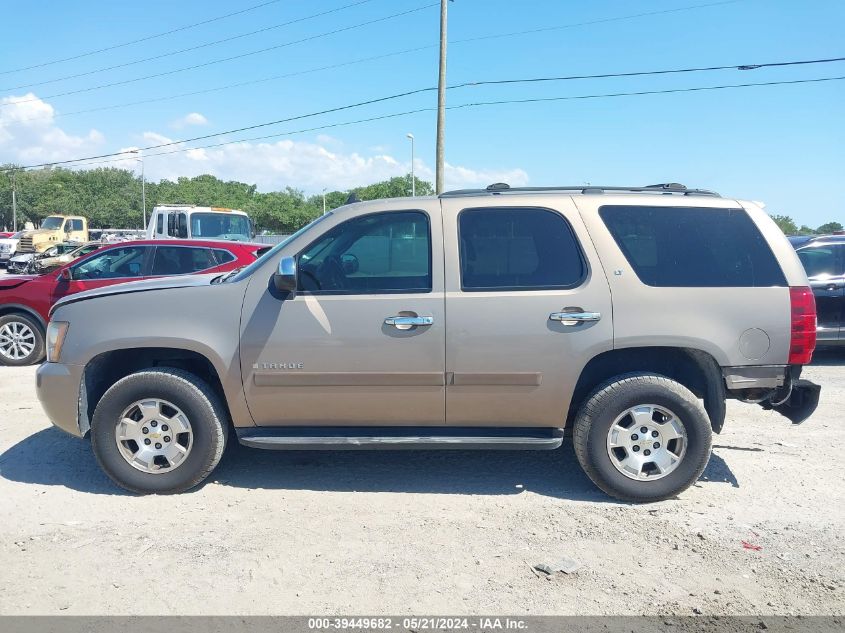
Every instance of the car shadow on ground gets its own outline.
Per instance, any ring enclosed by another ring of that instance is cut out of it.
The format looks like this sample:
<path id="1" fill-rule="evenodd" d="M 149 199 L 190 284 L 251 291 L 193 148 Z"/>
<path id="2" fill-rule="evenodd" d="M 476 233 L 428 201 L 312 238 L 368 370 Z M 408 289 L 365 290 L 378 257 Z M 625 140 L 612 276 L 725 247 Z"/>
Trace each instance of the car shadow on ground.
<path id="1" fill-rule="evenodd" d="M 575 457 L 571 443 L 567 438 L 562 449 L 550 451 L 269 451 L 246 448 L 232 442 L 209 481 L 228 486 L 250 489 L 427 493 L 481 495 L 509 495 L 529 491 L 555 498 L 604 503 L 619 503 L 598 490 L 582 471 Z M 0 476 L 8 480 L 42 486 L 61 486 L 87 493 L 117 495 L 126 494 L 102 473 L 91 451 L 89 442 L 71 437 L 53 427 L 33 434 L 0 454 Z M 727 481 L 738 488 L 736 479 L 723 459 L 714 453 L 701 479 L 710 482 Z"/>

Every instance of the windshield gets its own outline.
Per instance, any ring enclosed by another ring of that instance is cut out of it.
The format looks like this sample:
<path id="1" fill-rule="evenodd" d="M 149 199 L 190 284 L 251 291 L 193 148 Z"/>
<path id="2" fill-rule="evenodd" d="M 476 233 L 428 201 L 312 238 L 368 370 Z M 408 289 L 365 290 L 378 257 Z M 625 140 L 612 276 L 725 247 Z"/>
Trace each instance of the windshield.
<path id="1" fill-rule="evenodd" d="M 247 216 L 225 213 L 195 213 L 190 216 L 191 220 L 191 235 L 195 238 L 214 238 L 239 241 L 248 241 L 251 237 L 250 224 Z"/>
<path id="2" fill-rule="evenodd" d="M 57 216 L 48 216 L 41 224 L 41 228 L 44 229 L 54 230 L 62 227 L 64 220 L 64 218 Z"/>
<path id="3" fill-rule="evenodd" d="M 331 216 L 332 211 L 320 216 L 288 237 L 265 253 L 255 261 L 242 269 L 235 275 L 223 281 L 237 282 L 248 277 L 268 260 L 272 258 L 283 248 L 290 242 L 298 237 L 319 223 Z"/>

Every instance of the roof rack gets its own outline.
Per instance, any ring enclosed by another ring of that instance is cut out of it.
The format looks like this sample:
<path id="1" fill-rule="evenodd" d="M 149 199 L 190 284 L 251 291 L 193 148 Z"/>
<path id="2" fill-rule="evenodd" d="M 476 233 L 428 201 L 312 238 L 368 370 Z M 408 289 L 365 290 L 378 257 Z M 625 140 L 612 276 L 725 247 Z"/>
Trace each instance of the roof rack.
<path id="1" fill-rule="evenodd" d="M 709 190 L 699 189 L 690 189 L 680 183 L 666 183 L 635 187 L 607 186 L 582 185 L 578 186 L 524 187 L 511 187 L 506 183 L 494 183 L 483 189 L 466 189 L 450 191 L 440 194 L 441 198 L 457 197 L 475 195 L 498 195 L 504 193 L 532 193 L 555 192 L 576 192 L 584 194 L 602 194 L 607 192 L 675 194 L 689 196 L 700 196 L 721 197 L 718 193 Z"/>

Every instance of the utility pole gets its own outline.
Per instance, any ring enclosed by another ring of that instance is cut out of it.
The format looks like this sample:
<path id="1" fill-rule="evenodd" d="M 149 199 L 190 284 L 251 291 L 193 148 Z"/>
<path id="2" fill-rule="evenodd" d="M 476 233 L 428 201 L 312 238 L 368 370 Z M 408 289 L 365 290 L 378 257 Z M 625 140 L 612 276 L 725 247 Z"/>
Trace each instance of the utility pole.
<path id="1" fill-rule="evenodd" d="M 327 211 L 326 206 L 326 194 L 327 188 L 323 188 L 322 193 L 323 211 L 323 215 L 325 215 Z"/>
<path id="2" fill-rule="evenodd" d="M 443 192 L 444 168 L 445 109 L 446 71 L 447 37 L 447 4 L 449 0 L 441 0 L 440 23 L 440 46 L 438 92 L 437 124 L 436 135 L 436 191 L 438 195 Z"/>
<path id="3" fill-rule="evenodd" d="M 16 177 L 14 169 L 11 172 L 12 196 L 13 224 L 13 232 L 17 232 L 17 220 L 16 197 Z"/>
<path id="4" fill-rule="evenodd" d="M 143 154 L 141 154 L 141 165 L 142 187 L 142 219 L 143 217 L 142 229 L 146 230 L 146 208 L 145 185 L 145 174 L 144 165 Z"/>

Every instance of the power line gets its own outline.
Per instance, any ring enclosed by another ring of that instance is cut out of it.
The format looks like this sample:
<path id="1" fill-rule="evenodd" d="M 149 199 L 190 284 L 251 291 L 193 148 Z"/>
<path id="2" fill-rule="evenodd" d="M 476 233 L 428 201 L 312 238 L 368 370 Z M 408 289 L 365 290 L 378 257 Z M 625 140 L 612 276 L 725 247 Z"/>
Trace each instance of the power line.
<path id="1" fill-rule="evenodd" d="M 549 82 L 556 81 L 613 78 L 689 73 L 725 70 L 738 70 L 743 71 L 774 67 L 782 67 L 828 63 L 845 61 L 845 57 L 836 57 L 834 58 L 827 58 L 778 62 L 700 67 L 614 73 L 608 73 L 588 75 L 577 75 L 531 78 L 525 78 L 468 82 L 454 85 L 449 88 L 456 88 L 487 85 L 499 85 L 519 83 Z"/>
<path id="2" fill-rule="evenodd" d="M 276 80 L 289 78 L 322 71 L 335 69 L 357 64 L 383 59 L 403 54 L 430 49 L 432 46 L 420 47 L 353 60 L 284 74 L 199 90 L 120 104 L 110 105 L 76 111 L 22 119 L 17 120 L 22 122 L 48 118 L 56 118 L 106 110 L 115 109 L 170 100 L 183 97 L 210 93 Z"/>
<path id="3" fill-rule="evenodd" d="M 368 3 L 374 0 L 358 0 L 358 1 L 339 7 L 256 30 L 201 44 L 123 63 L 38 82 L 0 89 L 0 91 L 9 91 L 51 84 L 135 65 L 205 48 L 273 30 L 336 13 Z"/>
<path id="4" fill-rule="evenodd" d="M 8 74 L 25 71 L 74 60 L 148 41 L 187 30 L 256 10 L 279 2 L 282 0 L 268 0 L 268 1 L 255 5 L 230 13 L 180 27 L 156 34 L 125 42 L 89 51 L 64 58 L 49 61 L 25 67 L 0 71 L 0 75 Z"/>
<path id="5" fill-rule="evenodd" d="M 228 57 L 221 58 L 189 66 L 153 74 L 99 85 L 45 96 L 43 99 L 47 99 L 88 92 L 105 88 L 128 84 L 154 78 L 162 77 L 247 57 L 314 40 L 393 19 L 424 10 L 438 5 L 438 3 L 430 3 L 415 8 L 383 17 L 352 25 L 273 46 Z M 0 104 L 0 107 L 41 100 L 42 98 L 34 97 L 30 99 L 19 100 L 12 103 Z"/>
<path id="6" fill-rule="evenodd" d="M 836 57 L 818 59 L 715 66 L 694 67 L 690 68 L 593 74 L 589 75 L 575 75 L 526 79 L 512 79 L 466 82 L 450 86 L 449 89 L 474 86 L 534 82 L 545 82 L 569 80 L 580 80 L 688 73 L 727 70 L 753 70 L 767 68 L 795 66 L 845 61 L 845 57 Z M 21 122 L 47 118 L 53 118 L 129 106 L 163 101 L 185 96 L 192 96 L 267 81 L 297 76 L 314 72 L 342 67 L 436 47 L 436 45 L 414 48 L 340 63 L 276 76 L 191 92 L 159 97 L 123 104 L 101 107 L 61 114 L 20 119 Z M 17 101 L 6 105 L 14 105 L 21 102 Z"/>
<path id="7" fill-rule="evenodd" d="M 623 92 L 581 95 L 474 102 L 450 106 L 446 109 L 455 110 L 499 105 L 624 97 L 709 91 L 755 87 L 817 83 L 845 80 L 845 76 L 831 77 L 721 85 L 658 90 Z M 302 133 L 317 131 L 433 111 L 436 108 L 428 107 L 351 121 L 322 125 L 309 128 L 235 140 L 197 147 L 180 148 L 164 152 L 146 153 L 148 150 L 177 145 L 215 136 L 237 132 L 237 130 L 150 146 L 138 149 L 144 152 L 145 159 L 150 157 L 218 147 L 258 140 L 262 140 Z M 6 171 L 49 167 L 72 163 L 81 163 L 77 166 L 118 162 L 129 160 L 126 155 L 139 150 L 127 150 L 118 152 L 69 160 L 21 166 L 17 166 Z M 242 129 L 254 129 L 262 125 Z M 108 157 L 110 160 L 95 160 Z M 289 120 L 304 118 L 300 116 Z M 412 91 L 417 92 L 434 88 Z M 348 105 L 338 109 L 347 109 Z M 122 158 L 112 158 L 118 156 Z"/>
<path id="8" fill-rule="evenodd" d="M 543 27 L 534 29 L 498 34 L 492 34 L 463 39 L 449 42 L 451 44 L 467 43 L 485 40 L 509 37 L 520 35 L 528 35 L 572 28 L 599 24 L 635 18 L 648 17 L 685 11 L 737 3 L 745 0 L 722 0 L 717 2 L 667 9 L 644 12 L 622 16 L 603 18 L 571 24 Z"/>
<path id="9" fill-rule="evenodd" d="M 692 5 L 670 9 L 615 16 L 594 20 L 505 33 L 484 35 L 472 38 L 450 41 L 450 45 L 470 43 L 482 40 L 521 36 L 535 33 L 566 29 L 624 20 L 640 18 L 712 7 L 744 1 L 745 0 L 725 0 L 723 1 Z M 208 92 L 240 87 L 253 83 L 259 83 L 317 71 L 326 70 L 379 59 L 437 48 L 435 44 L 386 54 L 306 71 L 256 80 L 252 82 L 244 82 L 226 85 L 215 88 L 177 95 L 172 97 L 191 96 Z M 52 99 L 106 88 L 165 75 L 195 68 L 190 67 L 185 69 L 133 79 L 128 82 L 116 82 L 68 92 L 44 96 L 43 99 Z M 125 107 L 169 99 L 170 97 L 163 97 L 152 100 L 145 100 L 75 112 L 70 114 L 84 113 L 119 107 Z M 24 103 L 42 99 L 37 97 L 32 99 L 20 100 L 14 103 Z M 0 104 L 0 108 L 9 106 L 15 104 Z M 34 118 L 49 118 L 47 117 L 31 117 Z"/>

